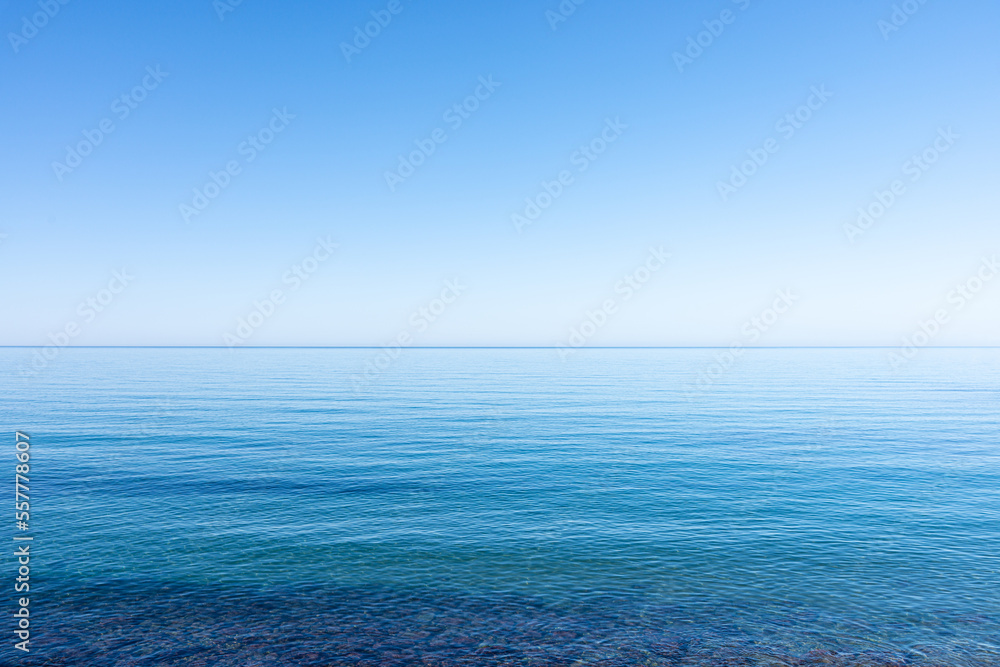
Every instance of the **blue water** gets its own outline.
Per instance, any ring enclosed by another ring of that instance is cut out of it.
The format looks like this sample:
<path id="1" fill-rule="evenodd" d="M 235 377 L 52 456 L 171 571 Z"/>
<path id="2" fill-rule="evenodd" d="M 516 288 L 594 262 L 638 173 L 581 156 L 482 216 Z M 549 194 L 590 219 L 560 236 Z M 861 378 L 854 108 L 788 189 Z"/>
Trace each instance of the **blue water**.
<path id="1" fill-rule="evenodd" d="M 694 384 L 717 354 L 711 350 L 582 350 L 563 362 L 552 350 L 409 350 L 359 390 L 353 381 L 375 350 L 68 349 L 33 376 L 20 377 L 29 351 L 0 348 L 5 384 L 0 409 L 12 459 L 15 428 L 31 435 L 32 653 L 26 657 L 3 645 L 6 664 L 92 665 L 1000 665 L 1000 349 L 929 349 L 895 372 L 880 349 L 751 350 L 707 387 Z M 2 566 L 12 582 L 16 564 L 9 555 Z"/>

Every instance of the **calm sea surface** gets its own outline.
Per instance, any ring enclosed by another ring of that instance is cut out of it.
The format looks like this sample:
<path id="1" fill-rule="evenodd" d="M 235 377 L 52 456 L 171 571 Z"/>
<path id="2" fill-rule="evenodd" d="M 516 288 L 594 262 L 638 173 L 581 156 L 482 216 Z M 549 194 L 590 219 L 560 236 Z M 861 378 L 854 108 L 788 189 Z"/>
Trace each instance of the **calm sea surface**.
<path id="1" fill-rule="evenodd" d="M 581 350 L 564 362 L 551 350 L 409 350 L 359 387 L 357 381 L 376 350 L 65 349 L 32 377 L 18 374 L 32 363 L 30 350 L 0 349 L 5 386 L 0 396 L 10 498 L 13 494 L 15 428 L 31 436 L 31 650 L 27 657 L 14 650 L 14 621 L 0 621 L 3 664 L 104 665 L 1000 665 L 1000 349 L 927 349 L 896 372 L 880 349 L 751 350 L 710 383 L 695 384 L 713 362 L 714 350 Z M 2 605 L 14 612 L 14 508 L 9 507 Z"/>

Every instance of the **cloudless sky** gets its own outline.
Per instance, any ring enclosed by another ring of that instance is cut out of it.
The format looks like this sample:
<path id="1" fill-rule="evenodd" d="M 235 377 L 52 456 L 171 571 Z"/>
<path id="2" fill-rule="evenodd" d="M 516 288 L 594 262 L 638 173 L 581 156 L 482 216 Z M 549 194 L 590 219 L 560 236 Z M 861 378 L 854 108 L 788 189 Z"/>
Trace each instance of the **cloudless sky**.
<path id="1" fill-rule="evenodd" d="M 151 3 L 5 0 L 0 6 L 0 243 L 0 344 L 40 347 L 75 323 L 75 345 L 224 345 L 265 298 L 280 290 L 282 302 L 255 319 L 245 345 L 381 345 L 406 332 L 417 345 L 561 345 L 609 299 L 615 311 L 585 332 L 587 345 L 897 345 L 943 308 L 948 315 L 932 345 L 1000 345 L 1000 276 L 984 281 L 983 261 L 1000 253 L 997 156 L 1000 152 L 1000 6 L 987 0 L 795 2 L 791 0 L 664 2 L 587 0 L 580 5 L 552 0 L 286 2 L 187 0 Z M 511 219 L 565 171 L 573 179 L 531 224 L 518 228 Z M 233 160 L 240 170 L 202 212 L 184 217 L 181 209 Z M 392 190 L 385 176 L 438 130 L 446 139 Z M 844 230 L 898 179 L 904 187 L 884 214 L 860 235 Z M 721 197 L 718 183 L 766 145 L 776 148 L 742 185 Z M 753 341 L 745 326 L 772 306 L 781 289 L 794 295 L 794 304 Z M 106 121 L 114 127 L 70 172 L 53 167 Z M 671 258 L 632 294 L 621 285 L 661 246 Z M 312 256 L 319 237 L 339 246 L 298 285 L 288 273 Z M 830 93 L 790 135 L 775 124 L 808 102 L 814 88 Z M 903 165 L 933 145 L 942 132 L 952 138 L 916 181 Z M 251 161 L 244 142 L 271 124 L 276 109 L 287 123 Z M 347 57 L 344 49 L 375 17 L 392 20 Z M 615 138 L 593 161 L 578 152 L 604 133 Z M 146 80 L 141 100 L 123 119 L 121 98 Z M 960 305 L 953 291 L 978 275 L 981 289 Z M 459 127 L 447 110 L 480 92 Z M 102 293 L 120 270 L 133 277 L 119 294 Z M 107 300 L 92 317 L 80 303 Z"/>

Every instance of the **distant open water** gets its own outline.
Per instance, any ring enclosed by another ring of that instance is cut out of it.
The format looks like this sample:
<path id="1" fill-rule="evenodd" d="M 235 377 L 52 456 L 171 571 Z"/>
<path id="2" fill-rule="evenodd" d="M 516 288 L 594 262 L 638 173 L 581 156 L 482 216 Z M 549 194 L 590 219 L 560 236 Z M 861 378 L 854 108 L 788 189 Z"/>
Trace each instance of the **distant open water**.
<path id="1" fill-rule="evenodd" d="M 32 653 L 14 652 L 13 621 L 0 621 L 4 665 L 827 665 L 1000 666 L 1000 349 L 927 349 L 895 374 L 878 349 L 750 350 L 706 390 L 689 390 L 717 352 L 710 350 L 581 350 L 564 362 L 551 350 L 409 350 L 357 393 L 352 380 L 374 356 L 374 350 L 68 349 L 33 377 L 18 376 L 31 352 L 0 348 L 6 386 L 0 397 L 12 496 L 15 428 L 31 434 Z M 0 605 L 14 612 L 16 560 L 9 554 L 0 560 L 7 581 Z"/>

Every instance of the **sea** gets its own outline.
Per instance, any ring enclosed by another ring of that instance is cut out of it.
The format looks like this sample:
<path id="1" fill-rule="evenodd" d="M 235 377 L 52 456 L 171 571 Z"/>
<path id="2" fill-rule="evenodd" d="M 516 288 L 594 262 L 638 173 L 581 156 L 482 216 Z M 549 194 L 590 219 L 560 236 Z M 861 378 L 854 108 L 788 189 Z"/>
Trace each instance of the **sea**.
<path id="1" fill-rule="evenodd" d="M 925 348 L 903 360 L 880 348 L 749 349 L 736 357 L 715 349 L 580 349 L 561 355 L 552 349 L 355 349 L 60 348 L 40 361 L 29 348 L 2 348 L 0 456 L 7 485 L 6 548 L 0 556 L 0 663 L 9 665 L 136 666 L 422 665 L 619 666 L 843 666 L 982 667 L 1000 664 L 1000 348 Z M 28 442 L 23 495 L 15 499 L 16 442 Z M 30 612 L 28 652 L 15 647 L 22 596 Z M 30 552 L 29 592 L 15 592 L 24 547 Z M 14 500 L 30 503 L 30 518 L 16 525 Z"/>

